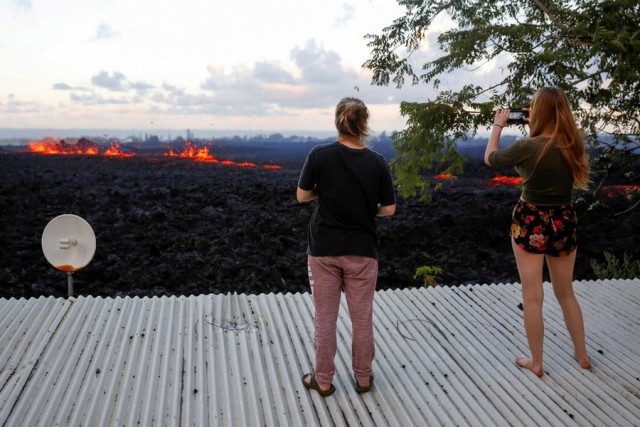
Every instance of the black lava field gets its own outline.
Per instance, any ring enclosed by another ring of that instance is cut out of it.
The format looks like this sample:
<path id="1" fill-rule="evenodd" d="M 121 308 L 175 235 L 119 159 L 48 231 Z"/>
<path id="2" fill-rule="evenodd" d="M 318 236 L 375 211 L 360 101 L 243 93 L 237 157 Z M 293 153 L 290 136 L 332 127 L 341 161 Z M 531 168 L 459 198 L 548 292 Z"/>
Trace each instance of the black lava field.
<path id="1" fill-rule="evenodd" d="M 91 264 L 74 274 L 75 295 L 110 296 L 161 296 L 236 292 L 248 294 L 309 292 L 306 262 L 306 230 L 314 204 L 298 204 L 295 199 L 296 182 L 305 157 L 285 160 L 281 169 L 216 164 L 160 155 L 139 155 L 127 158 L 79 155 L 48 155 L 0 150 L 0 297 L 67 297 L 67 274 L 53 268 L 44 257 L 41 246 L 42 231 L 51 219 L 66 212 L 84 218 L 96 233 L 97 249 Z M 440 181 L 443 187 L 434 193 L 431 205 L 412 199 L 399 199 L 396 216 L 378 220 L 380 263 L 378 290 L 421 286 L 421 281 L 412 277 L 419 266 L 434 266 L 444 269 L 438 282 L 445 286 L 491 283 L 509 283 L 519 281 L 508 237 L 511 212 L 520 192 L 517 188 L 492 182 L 496 173 L 477 161 L 468 163 L 465 173 L 451 181 Z M 626 252 L 638 259 L 640 244 L 640 207 L 619 215 L 633 204 L 622 191 L 600 192 L 600 203 L 590 209 L 594 201 L 576 203 L 579 216 L 579 246 L 575 279 L 596 279 L 589 262 L 594 258 L 601 260 L 603 249 L 618 255 Z M 513 170 L 503 172 L 515 175 Z"/>

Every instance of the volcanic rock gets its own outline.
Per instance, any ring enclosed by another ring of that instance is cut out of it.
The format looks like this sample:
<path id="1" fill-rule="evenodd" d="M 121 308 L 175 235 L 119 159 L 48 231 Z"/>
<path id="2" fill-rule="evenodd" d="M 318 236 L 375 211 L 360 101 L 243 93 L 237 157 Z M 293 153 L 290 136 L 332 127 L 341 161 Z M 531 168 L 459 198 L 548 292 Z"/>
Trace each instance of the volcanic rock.
<path id="1" fill-rule="evenodd" d="M 66 275 L 50 266 L 43 255 L 40 241 L 44 228 L 52 218 L 68 212 L 84 218 L 93 227 L 98 245 L 92 263 L 74 274 L 76 295 L 114 296 L 149 296 L 230 293 L 309 292 L 306 259 L 306 230 L 315 204 L 297 204 L 295 192 L 303 158 L 284 164 L 281 170 L 203 163 L 188 159 L 148 155 L 125 158 L 93 156 L 73 156 L 2 152 L 0 156 L 0 284 L 0 297 L 67 296 Z M 378 289 L 406 288 L 422 285 L 413 275 L 419 266 L 437 266 L 445 271 L 437 281 L 446 287 L 464 284 L 518 282 L 518 277 L 508 237 L 512 209 L 519 196 L 519 189 L 508 186 L 488 187 L 487 182 L 495 173 L 480 163 L 469 165 L 465 173 L 433 194 L 433 203 L 426 205 L 414 199 L 399 199 L 396 216 L 378 219 L 380 266 Z M 619 255 L 626 251 L 636 259 L 640 256 L 640 209 L 636 208 L 617 216 L 634 202 L 619 196 L 604 197 L 594 208 L 594 200 L 576 203 L 580 220 L 576 279 L 595 279 L 590 263 L 592 258 L 602 259 L 603 249 Z"/>

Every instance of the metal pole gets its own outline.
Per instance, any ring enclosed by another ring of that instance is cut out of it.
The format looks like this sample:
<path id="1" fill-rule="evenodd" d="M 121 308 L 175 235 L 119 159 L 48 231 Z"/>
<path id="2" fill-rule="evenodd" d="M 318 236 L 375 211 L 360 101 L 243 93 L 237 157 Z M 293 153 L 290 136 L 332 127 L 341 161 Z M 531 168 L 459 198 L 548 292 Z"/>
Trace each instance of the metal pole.
<path id="1" fill-rule="evenodd" d="M 68 278 L 68 294 L 69 298 L 73 297 L 73 272 L 67 272 Z"/>

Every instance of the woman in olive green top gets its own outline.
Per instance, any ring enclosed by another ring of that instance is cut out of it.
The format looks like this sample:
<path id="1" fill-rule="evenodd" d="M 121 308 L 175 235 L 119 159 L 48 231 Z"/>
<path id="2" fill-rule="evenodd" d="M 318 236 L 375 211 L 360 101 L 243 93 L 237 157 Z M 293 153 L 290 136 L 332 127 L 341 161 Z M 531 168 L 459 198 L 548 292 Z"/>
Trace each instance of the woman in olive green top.
<path id="1" fill-rule="evenodd" d="M 543 349 L 544 327 L 542 314 L 543 294 L 543 267 L 545 259 L 549 270 L 554 292 L 562 309 L 564 320 L 574 345 L 574 356 L 582 368 L 590 368 L 590 360 L 586 350 L 583 317 L 572 287 L 573 272 L 576 256 L 576 234 L 577 218 L 572 202 L 573 187 L 586 188 L 589 177 L 588 159 L 566 95 L 561 89 L 544 87 L 534 95 L 529 116 L 530 137 L 516 142 L 503 150 L 499 150 L 499 141 L 502 128 L 507 125 L 509 110 L 499 110 L 495 116 L 493 129 L 485 152 L 485 163 L 495 168 L 514 166 L 523 179 L 521 198 L 514 209 L 511 229 L 512 245 L 522 286 L 524 313 L 524 324 L 530 351 L 530 357 L 516 359 L 516 364 L 531 371 L 538 376 L 543 376 Z"/>

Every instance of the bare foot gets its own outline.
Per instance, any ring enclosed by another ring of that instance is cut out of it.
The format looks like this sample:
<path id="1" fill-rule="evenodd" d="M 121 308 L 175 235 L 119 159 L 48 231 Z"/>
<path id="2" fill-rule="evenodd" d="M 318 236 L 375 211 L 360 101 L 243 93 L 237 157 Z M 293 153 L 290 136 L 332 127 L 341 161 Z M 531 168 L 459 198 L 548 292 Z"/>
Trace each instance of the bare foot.
<path id="1" fill-rule="evenodd" d="M 591 365 L 589 356 L 585 354 L 584 356 L 580 357 L 574 355 L 575 359 L 579 362 L 580 366 L 584 369 L 589 369 Z"/>
<path id="2" fill-rule="evenodd" d="M 529 370 L 537 376 L 540 377 L 544 376 L 543 375 L 543 371 L 542 366 L 533 366 L 532 360 L 529 358 L 517 358 L 516 360 L 516 364 L 520 367 L 525 368 Z"/>

